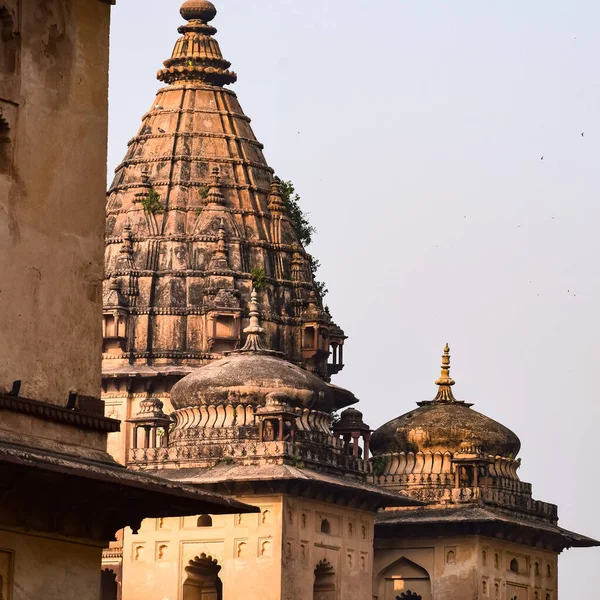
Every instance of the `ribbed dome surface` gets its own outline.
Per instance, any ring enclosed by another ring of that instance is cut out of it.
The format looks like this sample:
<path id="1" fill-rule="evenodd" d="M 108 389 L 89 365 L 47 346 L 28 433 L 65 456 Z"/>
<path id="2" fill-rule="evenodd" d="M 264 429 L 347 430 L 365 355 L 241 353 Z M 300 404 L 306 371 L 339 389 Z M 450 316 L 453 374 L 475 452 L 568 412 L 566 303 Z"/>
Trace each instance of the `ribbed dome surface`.
<path id="1" fill-rule="evenodd" d="M 520 442 L 518 437 L 506 427 L 490 418 L 473 410 L 469 405 L 459 402 L 438 402 L 425 405 L 388 422 L 375 431 L 371 440 L 371 447 L 374 452 L 379 454 L 397 452 L 461 452 L 462 442 L 473 443 L 480 447 L 484 453 L 496 456 L 515 458 L 520 450 Z"/>
<path id="2" fill-rule="evenodd" d="M 246 402 L 258 405 L 264 405 L 267 398 L 276 398 L 294 407 L 329 412 L 334 408 L 335 397 L 331 388 L 317 376 L 283 359 L 267 354 L 251 352 L 245 353 L 234 353 L 198 369 L 177 383 L 171 391 L 171 402 L 175 409 L 206 405 L 216 405 L 228 402 Z"/>

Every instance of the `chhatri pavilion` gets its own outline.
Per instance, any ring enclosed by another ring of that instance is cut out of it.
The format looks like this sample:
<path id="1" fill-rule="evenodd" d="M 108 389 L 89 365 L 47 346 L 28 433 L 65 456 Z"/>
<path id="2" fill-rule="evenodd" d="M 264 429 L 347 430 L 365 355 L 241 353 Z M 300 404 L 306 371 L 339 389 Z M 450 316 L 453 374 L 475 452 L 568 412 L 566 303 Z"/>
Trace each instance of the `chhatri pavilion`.
<path id="1" fill-rule="evenodd" d="M 531 485 L 518 479 L 520 440 L 510 430 L 454 398 L 449 348 L 445 347 L 437 396 L 374 431 L 364 422 L 354 395 L 330 382 L 343 367 L 344 333 L 325 309 L 312 273 L 312 258 L 303 247 L 278 180 L 271 169 L 234 92 L 228 88 L 237 78 L 214 36 L 215 6 L 207 0 L 187 0 L 180 9 L 183 20 L 173 52 L 157 75 L 162 84 L 117 170 L 107 198 L 103 341 L 103 396 L 107 415 L 123 422 L 122 432 L 112 434 L 108 450 L 129 469 L 155 474 L 174 484 L 230 495 L 244 503 L 259 507 L 260 513 L 146 519 L 137 533 L 127 528 L 104 554 L 104 573 L 117 579 L 119 590 L 106 589 L 104 599 L 235 600 L 475 600 L 557 600 L 558 554 L 567 548 L 599 545 L 594 540 L 558 527 L 557 506 L 533 499 Z"/>

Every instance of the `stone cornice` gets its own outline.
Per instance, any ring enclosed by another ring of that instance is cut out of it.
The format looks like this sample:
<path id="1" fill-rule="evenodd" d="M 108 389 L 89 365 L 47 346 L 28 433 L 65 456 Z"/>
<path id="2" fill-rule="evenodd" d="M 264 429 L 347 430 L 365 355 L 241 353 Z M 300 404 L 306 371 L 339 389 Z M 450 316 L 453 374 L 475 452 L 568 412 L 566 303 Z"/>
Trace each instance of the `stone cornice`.
<path id="1" fill-rule="evenodd" d="M 108 433 L 112 432 L 116 432 L 120 430 L 120 421 L 89 413 L 78 410 L 71 410 L 52 404 L 35 400 L 4 394 L 0 394 L 0 409 L 6 410 L 38 417 L 42 419 L 59 423 L 78 428 L 104 432 Z"/>
<path id="2" fill-rule="evenodd" d="M 147 134 L 139 135 L 131 139 L 128 143 L 130 147 L 134 142 L 145 141 L 152 139 L 169 138 L 175 136 L 186 138 L 211 138 L 218 139 L 239 140 L 262 149 L 265 148 L 263 144 L 254 139 L 249 138 L 233 134 L 214 132 L 182 132 L 175 134 L 169 133 Z M 160 112 L 180 113 L 187 112 L 185 111 L 170 110 L 172 111 L 162 111 Z M 209 112 L 207 111 L 195 111 L 198 112 Z M 153 111 L 153 113 L 157 113 L 160 111 Z M 222 113 L 224 111 L 218 111 Z"/>
<path id="3" fill-rule="evenodd" d="M 210 157 L 183 155 L 165 155 L 151 158 L 147 157 L 136 159 L 128 159 L 119 164 L 115 170 L 115 174 L 124 168 L 133 165 L 142 165 L 152 163 L 178 161 L 192 163 L 206 163 L 227 164 L 250 167 L 264 171 L 273 174 L 275 170 L 259 162 L 241 158 Z M 164 185 L 173 185 L 173 182 L 168 181 L 164 182 L 158 181 L 153 181 L 153 187 Z M 170 133 L 161 137 L 173 137 Z"/>

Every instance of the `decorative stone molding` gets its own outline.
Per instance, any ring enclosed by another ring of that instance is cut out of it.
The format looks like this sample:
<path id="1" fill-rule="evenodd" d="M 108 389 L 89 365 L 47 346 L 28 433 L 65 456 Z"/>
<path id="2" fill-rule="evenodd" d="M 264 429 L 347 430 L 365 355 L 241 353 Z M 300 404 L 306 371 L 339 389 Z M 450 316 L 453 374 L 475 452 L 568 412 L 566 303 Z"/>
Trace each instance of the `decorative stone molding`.
<path id="1" fill-rule="evenodd" d="M 78 410 L 72 410 L 48 403 L 5 394 L 0 394 L 0 409 L 31 415 L 46 420 L 79 428 L 103 432 L 116 432 L 120 430 L 120 421 Z"/>

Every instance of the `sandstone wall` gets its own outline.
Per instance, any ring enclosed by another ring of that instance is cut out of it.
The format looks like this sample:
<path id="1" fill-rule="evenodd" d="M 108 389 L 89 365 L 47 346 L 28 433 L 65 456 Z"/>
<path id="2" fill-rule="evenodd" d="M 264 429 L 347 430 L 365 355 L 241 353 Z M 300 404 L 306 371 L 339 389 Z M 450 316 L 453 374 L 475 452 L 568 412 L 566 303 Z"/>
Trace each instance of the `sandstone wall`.
<path id="1" fill-rule="evenodd" d="M 185 569 L 195 557 L 210 556 L 218 563 L 224 599 L 255 598 L 262 600 L 306 600 L 317 599 L 371 600 L 373 545 L 373 515 L 363 511 L 345 508 L 328 503 L 285 496 L 248 496 L 237 499 L 261 507 L 261 514 L 212 516 L 210 526 L 199 526 L 199 517 L 145 520 L 137 536 L 125 529 L 123 548 L 123 598 L 130 600 L 145 600 L 150 597 L 183 600 L 212 599 L 205 580 L 205 596 L 189 594 L 184 585 L 190 575 Z M 313 591 L 316 568 L 322 572 L 322 588 L 319 594 Z M 323 520 L 328 522 L 329 530 L 322 531 Z"/>
<path id="2" fill-rule="evenodd" d="M 0 583 L 2 587 L 0 597 L 14 600 L 97 600 L 100 595 L 100 576 L 101 548 L 75 543 L 49 539 L 36 535 L 15 534 L 0 530 Z"/>
<path id="3" fill-rule="evenodd" d="M 383 539 L 377 541 L 375 553 L 373 598 L 377 600 L 394 600 L 403 592 L 410 590 L 421 595 L 423 600 L 435 598 L 449 598 L 456 600 L 557 600 L 557 554 L 517 543 L 472 535 L 468 537 L 397 538 L 393 540 Z"/>
<path id="4" fill-rule="evenodd" d="M 102 307 L 103 247 L 106 165 L 109 3 L 96 0 L 28 0 L 22 3 L 18 0 L 1 0 L 0 8 L 4 37 L 0 45 L 0 255 L 0 390 L 10 389 L 13 380 L 22 379 L 21 395 L 65 405 L 70 389 L 84 395 L 99 396 Z"/>

